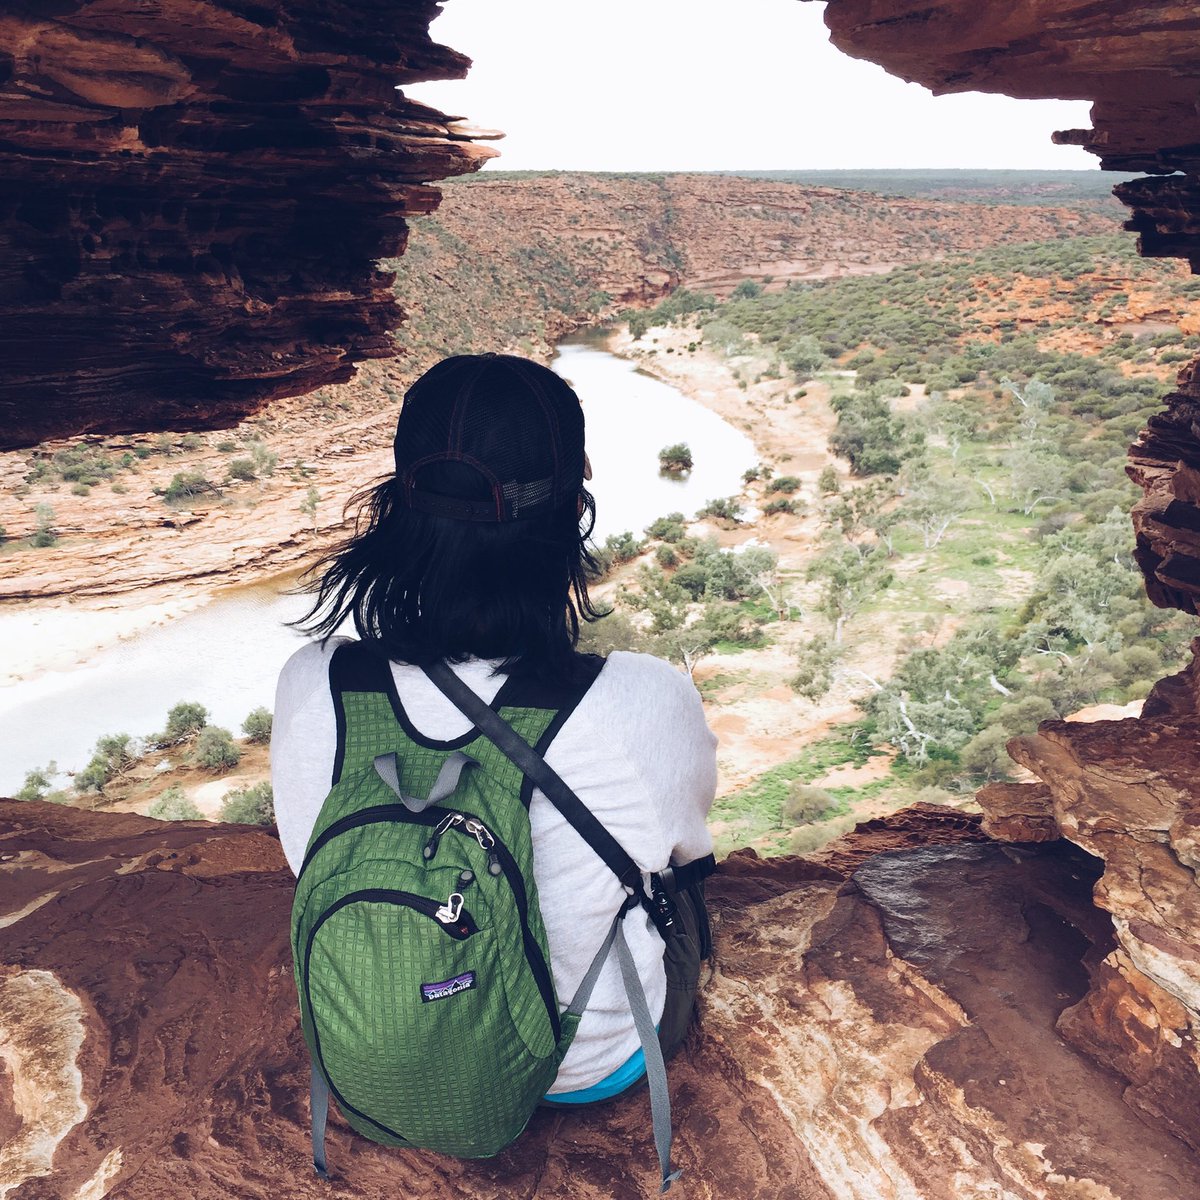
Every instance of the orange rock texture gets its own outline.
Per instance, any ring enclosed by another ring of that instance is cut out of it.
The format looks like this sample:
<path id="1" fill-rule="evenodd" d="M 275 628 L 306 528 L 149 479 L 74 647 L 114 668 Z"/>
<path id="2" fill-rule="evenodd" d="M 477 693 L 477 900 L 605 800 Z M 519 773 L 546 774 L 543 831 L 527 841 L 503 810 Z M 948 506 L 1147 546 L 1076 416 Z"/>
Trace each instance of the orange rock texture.
<path id="1" fill-rule="evenodd" d="M 1200 1200 L 1198 1157 L 1157 1123 L 1146 1123 L 1122 1097 L 1123 1081 L 1076 1052 L 1054 1030 L 1055 1019 L 1088 987 L 1081 959 L 1111 945 L 1107 920 L 1089 901 L 1095 861 L 1063 842 L 1016 851 L 987 840 L 960 814 L 926 806 L 873 825 L 868 846 L 843 838 L 824 863 L 733 854 L 710 885 L 718 955 L 702 990 L 700 1020 L 669 1073 L 685 1195 L 707 1200 L 942 1200 L 1001 1195 L 1026 1200 L 1103 1196 L 1117 1200 Z M 329 1196 L 309 1163 L 307 1071 L 297 1020 L 287 937 L 291 880 L 274 837 L 256 830 L 0 802 L 0 1186 L 16 1196 L 101 1196 L 132 1200 Z M 620 1103 L 574 1113 L 540 1111 L 522 1137 L 495 1160 L 472 1162 L 382 1148 L 356 1137 L 335 1116 L 329 1134 L 334 1191 L 344 1197 L 456 1200 L 608 1200 L 657 1194 L 647 1097 L 643 1093 Z"/>
<path id="2" fill-rule="evenodd" d="M 439 10 L 433 0 L 259 0 L 160 0 L 152 5 L 70 0 L 64 3 L 5 5 L 0 17 L 0 422 L 0 447 L 30 444 L 54 433 L 228 425 L 272 399 L 349 378 L 355 361 L 393 353 L 389 335 L 399 320 L 389 277 L 375 262 L 403 250 L 407 215 L 431 211 L 439 197 L 428 181 L 474 169 L 492 152 L 474 145 L 439 113 L 404 98 L 395 85 L 464 75 L 469 60 L 429 40 L 428 25 Z"/>

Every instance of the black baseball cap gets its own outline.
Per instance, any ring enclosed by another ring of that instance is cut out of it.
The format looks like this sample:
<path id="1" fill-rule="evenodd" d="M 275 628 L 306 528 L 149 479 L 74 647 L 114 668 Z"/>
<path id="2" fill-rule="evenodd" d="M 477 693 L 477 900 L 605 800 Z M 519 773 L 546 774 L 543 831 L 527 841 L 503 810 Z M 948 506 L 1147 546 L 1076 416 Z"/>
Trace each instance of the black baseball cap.
<path id="1" fill-rule="evenodd" d="M 502 522 L 540 517 L 579 496 L 585 473 L 583 409 L 576 394 L 566 382 L 548 368 L 516 355 L 487 354 L 451 356 L 429 369 L 406 392 L 393 444 L 400 502 L 415 510 L 459 520 Z"/>

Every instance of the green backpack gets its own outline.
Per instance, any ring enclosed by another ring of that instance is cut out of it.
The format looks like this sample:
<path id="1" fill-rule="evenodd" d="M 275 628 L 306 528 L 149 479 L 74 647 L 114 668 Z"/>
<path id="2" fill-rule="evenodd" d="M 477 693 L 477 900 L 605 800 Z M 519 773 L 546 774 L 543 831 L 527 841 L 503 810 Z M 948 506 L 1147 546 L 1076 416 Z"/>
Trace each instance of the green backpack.
<path id="1" fill-rule="evenodd" d="M 672 903 L 660 886 L 647 897 L 637 865 L 545 763 L 542 754 L 604 664 L 600 659 L 578 656 L 576 676 L 565 688 L 550 691 L 510 678 L 489 707 L 442 664 L 426 673 L 475 725 L 467 735 L 444 743 L 425 738 L 411 725 L 398 699 L 389 664 L 369 643 L 349 643 L 336 650 L 329 670 L 339 733 L 334 781 L 313 830 L 296 885 L 292 917 L 292 945 L 303 1030 L 312 1060 L 313 1156 L 318 1175 L 327 1178 L 323 1135 L 330 1093 L 353 1130 L 382 1144 L 425 1148 L 465 1158 L 494 1156 L 518 1136 L 555 1078 L 608 953 L 615 946 L 646 1058 L 664 1190 L 677 1175 L 669 1166 L 670 1119 L 661 1049 L 620 923 L 630 909 L 644 905 L 665 937 L 672 934 Z M 569 1006 L 559 1008 L 534 878 L 528 805 L 536 783 L 624 882 L 629 896 Z"/>

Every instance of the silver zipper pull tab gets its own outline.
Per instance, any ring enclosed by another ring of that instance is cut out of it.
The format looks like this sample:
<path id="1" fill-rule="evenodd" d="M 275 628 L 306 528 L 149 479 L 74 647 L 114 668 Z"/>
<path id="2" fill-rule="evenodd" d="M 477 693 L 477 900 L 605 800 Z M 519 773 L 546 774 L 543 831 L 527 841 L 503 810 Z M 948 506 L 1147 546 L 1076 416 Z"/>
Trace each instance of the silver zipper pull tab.
<path id="1" fill-rule="evenodd" d="M 464 898 L 461 893 L 456 892 L 449 896 L 446 903 L 436 910 L 435 916 L 441 923 L 449 925 L 458 921 L 464 904 Z"/>
<path id="2" fill-rule="evenodd" d="M 463 813 L 451 812 L 437 825 L 423 850 L 423 859 L 430 860 L 436 855 L 441 838 L 450 828 L 464 821 Z"/>
<path id="3" fill-rule="evenodd" d="M 475 837 L 482 850 L 489 851 L 495 844 L 495 838 L 483 823 L 477 819 L 471 818 L 464 824 L 464 829 Z"/>

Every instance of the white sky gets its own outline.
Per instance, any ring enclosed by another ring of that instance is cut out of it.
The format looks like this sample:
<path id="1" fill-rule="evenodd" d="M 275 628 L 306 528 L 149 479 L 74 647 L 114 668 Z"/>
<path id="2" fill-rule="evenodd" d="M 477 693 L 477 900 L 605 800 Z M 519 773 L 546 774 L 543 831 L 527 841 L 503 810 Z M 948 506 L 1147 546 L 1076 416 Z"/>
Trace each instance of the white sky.
<path id="1" fill-rule="evenodd" d="M 607 0 L 448 0 L 431 34 L 476 60 L 467 80 L 414 86 L 405 93 L 452 114 L 506 132 L 496 169 L 670 170 L 960 167 L 1094 169 L 1097 160 L 1079 148 L 1052 146 L 1051 130 L 1089 126 L 1087 102 L 1030 101 L 977 93 L 934 97 L 919 85 L 905 83 L 874 65 L 849 58 L 829 45 L 822 4 L 783 0 Z"/>

